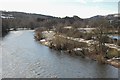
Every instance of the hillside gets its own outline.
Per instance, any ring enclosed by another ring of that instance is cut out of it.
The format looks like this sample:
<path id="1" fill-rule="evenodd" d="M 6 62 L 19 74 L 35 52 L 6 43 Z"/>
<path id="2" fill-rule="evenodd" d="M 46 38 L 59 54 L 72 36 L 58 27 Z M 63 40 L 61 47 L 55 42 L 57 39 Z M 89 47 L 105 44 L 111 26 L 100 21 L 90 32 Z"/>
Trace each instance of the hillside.
<path id="1" fill-rule="evenodd" d="M 27 28 L 34 29 L 40 27 L 51 29 L 54 27 L 55 28 L 60 29 L 62 27 L 67 26 L 71 26 L 75 28 L 86 27 L 98 27 L 98 25 L 99 25 L 98 23 L 101 21 L 103 21 L 107 23 L 107 27 L 111 27 L 111 26 L 113 27 L 114 25 L 114 28 L 118 28 L 120 24 L 120 19 L 119 21 L 120 15 L 116 14 L 111 14 L 104 16 L 99 15 L 95 16 L 94 16 L 90 18 L 83 19 L 77 16 L 69 17 L 67 17 L 67 16 L 63 18 L 50 16 L 46 15 L 31 13 L 20 12 L 16 12 L 2 11 L 2 12 L 1 16 L 2 20 L 3 33 L 8 31 L 5 31 L 11 29 L 9 28 L 14 28 L 15 31 L 17 27 L 18 28 Z M 98 24 L 97 26 L 96 24 Z"/>

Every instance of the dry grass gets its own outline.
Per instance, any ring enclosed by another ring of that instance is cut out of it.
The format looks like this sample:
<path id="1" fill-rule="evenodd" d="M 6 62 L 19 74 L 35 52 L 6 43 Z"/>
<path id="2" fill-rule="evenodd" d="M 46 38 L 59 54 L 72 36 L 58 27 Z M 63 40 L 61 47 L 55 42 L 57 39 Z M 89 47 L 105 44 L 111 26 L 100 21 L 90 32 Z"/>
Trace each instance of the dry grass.
<path id="1" fill-rule="evenodd" d="M 116 49 L 110 48 L 106 56 L 109 58 L 118 57 L 120 57 L 120 51 L 119 51 Z"/>

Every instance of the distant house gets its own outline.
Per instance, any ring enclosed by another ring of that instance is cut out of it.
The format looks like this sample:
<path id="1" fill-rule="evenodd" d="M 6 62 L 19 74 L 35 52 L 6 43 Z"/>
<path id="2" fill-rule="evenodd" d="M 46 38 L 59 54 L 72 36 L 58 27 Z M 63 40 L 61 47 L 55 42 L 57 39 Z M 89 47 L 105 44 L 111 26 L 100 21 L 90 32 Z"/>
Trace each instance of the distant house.
<path id="1" fill-rule="evenodd" d="M 115 40 L 120 40 L 120 36 L 113 36 L 112 39 Z"/>
<path id="2" fill-rule="evenodd" d="M 13 15 L 9 14 L 1 14 L 0 17 L 2 18 L 9 19 L 14 18 Z"/>
<path id="3" fill-rule="evenodd" d="M 120 17 L 120 14 L 114 14 L 114 17 Z"/>
<path id="4" fill-rule="evenodd" d="M 114 42 L 114 43 L 119 45 L 120 40 L 120 36 L 109 36 Z"/>
<path id="5" fill-rule="evenodd" d="M 116 40 L 120 40 L 120 36 L 109 36 L 111 39 Z"/>

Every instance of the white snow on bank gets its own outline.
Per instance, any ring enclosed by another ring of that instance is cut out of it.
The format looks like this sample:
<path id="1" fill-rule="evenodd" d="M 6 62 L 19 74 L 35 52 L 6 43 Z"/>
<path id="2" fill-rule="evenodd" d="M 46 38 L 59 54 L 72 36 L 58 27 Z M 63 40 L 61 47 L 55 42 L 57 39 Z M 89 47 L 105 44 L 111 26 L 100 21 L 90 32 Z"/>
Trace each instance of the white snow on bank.
<path id="1" fill-rule="evenodd" d="M 82 51 L 82 48 L 75 48 L 72 50 L 77 51 Z"/>

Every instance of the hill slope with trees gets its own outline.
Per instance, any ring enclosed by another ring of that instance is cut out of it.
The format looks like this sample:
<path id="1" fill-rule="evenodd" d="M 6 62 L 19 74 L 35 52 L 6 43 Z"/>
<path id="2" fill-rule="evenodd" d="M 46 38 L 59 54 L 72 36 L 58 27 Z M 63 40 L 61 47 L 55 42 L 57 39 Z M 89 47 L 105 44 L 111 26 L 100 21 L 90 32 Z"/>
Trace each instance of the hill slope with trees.
<path id="1" fill-rule="evenodd" d="M 104 20 L 106 22 L 108 22 L 105 27 L 108 28 L 117 28 L 115 29 L 119 28 L 120 24 L 120 19 L 119 21 L 120 16 L 117 14 L 111 14 L 106 16 L 102 16 L 98 15 L 90 18 L 83 19 L 77 16 L 69 17 L 67 16 L 63 18 L 50 16 L 46 15 L 32 13 L 16 12 L 2 11 L 1 17 L 2 19 L 2 31 L 3 35 L 9 31 L 9 29 L 13 28 L 15 30 L 18 28 L 27 28 L 34 29 L 40 27 L 41 27 L 49 29 L 55 28 L 59 30 L 64 27 L 67 26 L 71 26 L 75 28 L 92 27 L 99 27 L 101 26 L 96 26 L 100 24 L 96 22 L 99 22 L 101 19 L 101 21 Z"/>

